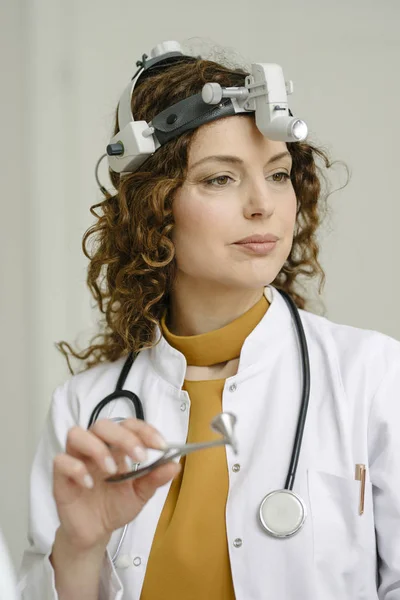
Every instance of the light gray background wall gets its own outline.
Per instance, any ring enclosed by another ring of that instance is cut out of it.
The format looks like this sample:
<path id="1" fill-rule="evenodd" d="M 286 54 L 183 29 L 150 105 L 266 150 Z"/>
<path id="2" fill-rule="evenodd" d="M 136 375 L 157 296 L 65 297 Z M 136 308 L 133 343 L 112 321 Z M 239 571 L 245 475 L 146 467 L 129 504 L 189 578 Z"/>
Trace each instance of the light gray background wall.
<path id="1" fill-rule="evenodd" d="M 292 109 L 309 123 L 312 138 L 330 150 L 333 158 L 345 160 L 353 175 L 347 188 L 330 197 L 331 216 L 321 233 L 322 261 L 328 277 L 323 297 L 329 319 L 376 330 L 400 338 L 398 307 L 400 299 L 398 229 L 400 210 L 398 183 L 398 154 L 400 90 L 398 63 L 400 58 L 400 4 L 395 0 L 322 0 L 250 1 L 235 9 L 233 2 L 209 0 L 194 2 L 154 0 L 150 4 L 129 0 L 7 0 L 2 0 L 1 31 L 1 200 L 0 241 L 2 342 L 1 346 L 0 497 L 0 523 L 17 565 L 25 542 L 29 467 L 54 387 L 68 376 L 62 357 L 54 349 L 55 340 L 86 340 L 96 321 L 84 283 L 86 262 L 80 248 L 82 234 L 91 222 L 89 208 L 99 197 L 92 171 L 109 138 L 114 110 L 121 92 L 134 71 L 136 60 L 161 40 L 202 37 L 235 49 L 247 61 L 278 62 L 283 66 L 286 78 L 295 80 L 295 94 L 291 99 Z M 344 179 L 338 175 L 336 185 Z"/>

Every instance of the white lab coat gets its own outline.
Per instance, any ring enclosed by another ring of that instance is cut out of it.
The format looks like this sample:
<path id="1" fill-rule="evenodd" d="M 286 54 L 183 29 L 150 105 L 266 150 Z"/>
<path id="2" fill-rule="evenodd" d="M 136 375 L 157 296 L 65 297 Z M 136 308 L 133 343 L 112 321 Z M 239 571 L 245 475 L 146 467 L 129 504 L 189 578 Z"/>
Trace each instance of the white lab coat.
<path id="1" fill-rule="evenodd" d="M 227 538 L 236 600 L 400 600 L 400 343 L 380 333 L 339 325 L 305 311 L 300 311 L 307 338 L 311 367 L 311 391 L 308 415 L 294 490 L 305 500 L 308 516 L 303 529 L 292 538 L 283 540 L 271 538 L 261 529 L 257 518 L 260 502 L 267 493 L 284 486 L 293 445 L 301 398 L 302 378 L 298 341 L 291 316 L 284 300 L 271 285 L 265 289 L 272 306 L 245 341 L 241 352 L 238 373 L 226 380 L 222 397 L 223 410 L 236 414 L 239 455 L 226 448 L 229 489 L 226 511 Z M 55 455 L 63 451 L 68 429 L 76 423 L 85 428 L 94 406 L 114 388 L 123 363 L 123 358 L 111 364 L 101 365 L 74 377 L 56 390 L 45 429 L 33 465 L 31 488 L 30 548 L 25 552 L 20 582 L 24 600 L 56 599 L 52 569 L 48 559 L 58 522 L 55 504 L 52 495 L 52 462 Z M 142 399 L 146 420 L 159 429 L 167 440 L 182 443 L 186 442 L 191 400 L 182 388 L 186 365 L 185 357 L 163 339 L 159 345 L 140 353 L 127 378 L 125 388 L 135 392 Z M 129 527 L 116 567 L 110 562 L 121 532 L 115 532 L 111 539 L 102 574 L 100 600 L 139 600 L 154 533 L 169 488 L 168 484 L 160 488 Z M 365 513 L 359 516 L 360 482 L 355 480 L 355 463 L 367 465 Z M 132 416 L 130 406 L 122 399 L 104 409 L 102 416 Z"/>
<path id="2" fill-rule="evenodd" d="M 0 530 L 0 600 L 17 600 L 17 589 L 15 576 L 13 566 L 7 548 L 5 541 Z"/>

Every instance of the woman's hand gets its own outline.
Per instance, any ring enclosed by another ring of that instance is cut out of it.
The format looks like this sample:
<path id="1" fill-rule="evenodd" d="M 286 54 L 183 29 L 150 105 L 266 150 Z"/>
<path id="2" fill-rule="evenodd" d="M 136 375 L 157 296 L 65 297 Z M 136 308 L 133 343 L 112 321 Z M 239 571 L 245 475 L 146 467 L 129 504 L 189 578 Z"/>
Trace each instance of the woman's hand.
<path id="1" fill-rule="evenodd" d="M 70 548 L 80 553 L 97 548 L 105 548 L 113 531 L 132 521 L 158 488 L 178 474 L 181 465 L 172 462 L 157 468 L 152 472 L 140 478 L 116 483 L 108 483 L 103 480 L 112 473 L 127 471 L 126 456 L 130 457 L 135 462 L 144 462 L 146 448 L 162 449 L 165 443 L 159 433 L 151 426 L 140 420 L 130 418 L 118 424 L 108 419 L 99 420 L 88 430 L 74 426 L 68 433 L 65 453 L 54 457 L 54 484 L 53 491 L 60 521 L 59 533 Z"/>

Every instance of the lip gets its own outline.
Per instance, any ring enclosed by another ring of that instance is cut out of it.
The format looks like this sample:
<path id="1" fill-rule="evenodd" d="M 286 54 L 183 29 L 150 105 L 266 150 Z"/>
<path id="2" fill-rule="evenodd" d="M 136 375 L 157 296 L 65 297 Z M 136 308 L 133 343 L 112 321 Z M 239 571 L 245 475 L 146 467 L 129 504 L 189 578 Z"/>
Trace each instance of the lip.
<path id="1" fill-rule="evenodd" d="M 266 234 L 264 235 L 256 234 L 235 242 L 236 245 L 247 244 L 269 244 L 277 242 L 279 238 L 276 236 L 272 234 Z"/>
<path id="2" fill-rule="evenodd" d="M 244 251 L 251 252 L 249 253 L 259 255 L 261 256 L 265 256 L 271 253 L 275 249 L 277 242 L 272 240 L 271 242 L 245 243 L 238 243 L 234 244 L 239 248 Z"/>

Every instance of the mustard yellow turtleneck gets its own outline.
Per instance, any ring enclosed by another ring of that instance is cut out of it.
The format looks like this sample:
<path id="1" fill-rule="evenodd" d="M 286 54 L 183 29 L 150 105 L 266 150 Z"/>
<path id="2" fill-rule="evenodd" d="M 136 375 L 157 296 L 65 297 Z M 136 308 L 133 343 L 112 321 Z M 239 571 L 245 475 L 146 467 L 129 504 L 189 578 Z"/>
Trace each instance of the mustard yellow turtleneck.
<path id="1" fill-rule="evenodd" d="M 181 460 L 182 470 L 172 483 L 155 533 L 147 567 L 140 600 L 235 600 L 231 574 L 225 522 L 225 510 L 229 484 L 225 448 L 219 447 L 191 454 Z M 169 331 L 163 318 L 161 325 L 164 336 L 168 343 L 184 354 L 188 365 L 207 366 L 238 358 L 244 341 L 263 317 L 268 307 L 268 302 L 264 296 L 251 309 L 225 327 L 205 334 L 190 336 L 176 336 Z M 200 381 L 184 381 L 183 387 L 189 394 L 191 405 L 187 443 L 198 442 L 219 437 L 210 430 L 210 420 L 222 410 L 222 395 L 225 379 Z"/>

